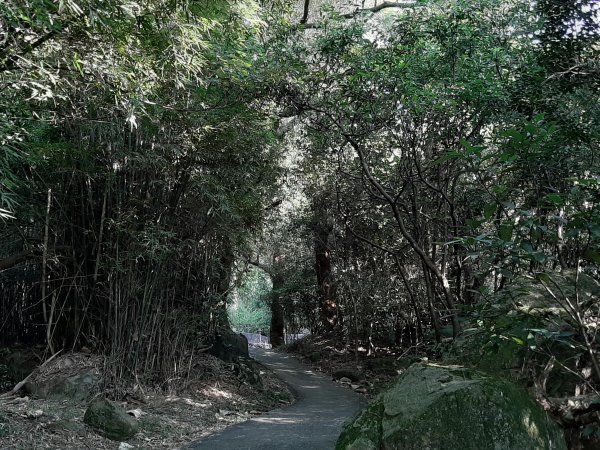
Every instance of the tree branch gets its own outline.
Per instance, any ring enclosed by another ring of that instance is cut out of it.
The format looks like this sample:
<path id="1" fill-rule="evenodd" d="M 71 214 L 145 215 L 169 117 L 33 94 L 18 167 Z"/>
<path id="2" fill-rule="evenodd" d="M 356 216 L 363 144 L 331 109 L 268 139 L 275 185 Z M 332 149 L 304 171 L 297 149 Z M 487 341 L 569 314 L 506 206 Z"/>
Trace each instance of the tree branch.
<path id="1" fill-rule="evenodd" d="M 352 13 L 343 14 L 342 17 L 347 18 L 352 18 L 361 13 L 365 12 L 376 13 L 389 8 L 408 8 L 416 6 L 418 1 L 407 1 L 395 2 L 389 1 L 385 1 L 380 4 L 370 8 L 360 8 Z"/>
<path id="2" fill-rule="evenodd" d="M 407 0 L 407 1 L 396 2 L 392 1 L 385 1 L 378 5 L 368 8 L 358 8 L 352 12 L 341 14 L 341 17 L 347 19 L 351 19 L 361 14 L 366 13 L 375 14 L 385 9 L 396 8 L 412 8 L 418 5 L 418 1 Z M 305 0 L 303 15 L 298 25 L 300 25 L 304 28 L 316 28 L 320 27 L 316 23 L 312 22 L 311 23 L 307 22 L 309 13 L 309 8 L 310 0 Z"/>

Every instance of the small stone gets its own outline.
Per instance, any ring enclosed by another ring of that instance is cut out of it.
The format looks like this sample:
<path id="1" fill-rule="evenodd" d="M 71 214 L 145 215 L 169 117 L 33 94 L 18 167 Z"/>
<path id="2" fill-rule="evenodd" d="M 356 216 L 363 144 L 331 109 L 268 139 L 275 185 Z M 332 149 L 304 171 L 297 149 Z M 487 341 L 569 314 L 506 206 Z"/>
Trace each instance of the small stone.
<path id="1" fill-rule="evenodd" d="M 121 450 L 129 450 L 134 448 L 133 446 L 124 442 L 121 442 L 118 449 Z"/>
<path id="2" fill-rule="evenodd" d="M 37 410 L 28 411 L 26 414 L 28 418 L 33 419 L 41 417 L 44 414 L 42 410 L 39 409 Z"/>
<path id="3" fill-rule="evenodd" d="M 343 377 L 338 380 L 338 381 L 343 384 L 351 384 L 352 380 L 346 377 Z"/>
<path id="4" fill-rule="evenodd" d="M 356 370 L 348 369 L 342 369 L 334 371 L 332 375 L 334 379 L 339 380 L 343 378 L 349 379 L 353 382 L 358 382 L 364 379 L 364 374 Z"/>

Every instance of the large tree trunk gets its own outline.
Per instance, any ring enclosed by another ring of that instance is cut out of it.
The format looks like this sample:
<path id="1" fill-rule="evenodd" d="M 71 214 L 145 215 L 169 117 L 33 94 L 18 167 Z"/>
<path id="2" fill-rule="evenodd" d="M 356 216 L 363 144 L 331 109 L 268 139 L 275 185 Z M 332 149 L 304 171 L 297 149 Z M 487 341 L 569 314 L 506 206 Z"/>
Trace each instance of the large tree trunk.
<path id="1" fill-rule="evenodd" d="M 331 250 L 328 245 L 329 238 L 333 227 L 317 224 L 315 231 L 315 264 L 321 316 L 321 323 L 324 330 L 328 331 L 332 331 L 338 322 L 336 301 L 335 286 L 332 277 L 332 273 Z"/>
<path id="2" fill-rule="evenodd" d="M 270 341 L 273 348 L 279 347 L 285 343 L 284 326 L 284 309 L 281 300 L 280 295 L 284 282 L 283 276 L 276 275 L 272 277 L 273 287 L 271 301 L 271 316 L 270 337 Z"/>

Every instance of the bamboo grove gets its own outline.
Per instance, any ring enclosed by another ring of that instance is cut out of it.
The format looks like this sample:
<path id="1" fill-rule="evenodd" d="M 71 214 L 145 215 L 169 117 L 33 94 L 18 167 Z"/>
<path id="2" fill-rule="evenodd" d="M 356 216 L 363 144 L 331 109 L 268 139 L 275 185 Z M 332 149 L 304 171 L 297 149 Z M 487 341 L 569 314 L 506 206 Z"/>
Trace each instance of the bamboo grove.
<path id="1" fill-rule="evenodd" d="M 48 352 L 86 347 L 107 354 L 116 378 L 140 375 L 165 380 L 215 327 L 228 325 L 224 306 L 234 260 L 234 253 L 260 225 L 264 203 L 269 199 L 278 176 L 278 145 L 274 139 L 269 118 L 258 105 L 257 80 L 252 79 L 249 49 L 260 41 L 263 24 L 256 5 L 230 5 L 226 2 L 60 2 L 42 1 L 2 3 L 2 27 L 5 34 L 0 60 L 2 72 L 2 209 L 1 340 L 4 345 L 47 343 Z"/>

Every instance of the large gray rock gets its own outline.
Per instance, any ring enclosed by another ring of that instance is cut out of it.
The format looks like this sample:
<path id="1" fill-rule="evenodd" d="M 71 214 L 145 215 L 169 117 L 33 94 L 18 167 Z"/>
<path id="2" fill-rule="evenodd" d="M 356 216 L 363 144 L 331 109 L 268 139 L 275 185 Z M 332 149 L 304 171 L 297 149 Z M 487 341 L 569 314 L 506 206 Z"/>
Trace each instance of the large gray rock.
<path id="1" fill-rule="evenodd" d="M 513 450 L 530 449 L 567 450 L 562 430 L 546 415 L 545 411 L 522 390 L 512 383 L 494 378 L 479 372 L 455 366 L 447 367 L 417 364 L 410 367 L 391 388 L 383 393 L 351 424 L 345 428 L 337 443 L 336 450 L 402 449 L 487 450 Z"/>
<path id="2" fill-rule="evenodd" d="M 138 432 L 139 428 L 137 422 L 132 416 L 128 415 L 126 411 L 115 404 L 105 399 L 96 399 L 90 404 L 85 413 L 83 421 L 101 435 L 112 440 L 119 441 L 123 441 L 132 437 Z"/>
<path id="3" fill-rule="evenodd" d="M 25 384 L 25 389 L 27 393 L 38 398 L 49 399 L 69 399 L 77 401 L 83 401 L 90 397 L 96 390 L 101 381 L 100 372 L 95 368 L 88 368 L 80 373 L 70 376 L 62 376 L 60 373 L 53 377 L 44 380 L 34 379 Z"/>
<path id="4" fill-rule="evenodd" d="M 248 339 L 243 335 L 224 328 L 214 335 L 214 341 L 209 351 L 210 354 L 226 362 L 232 362 L 237 361 L 240 357 L 247 358 L 249 357 Z"/>

